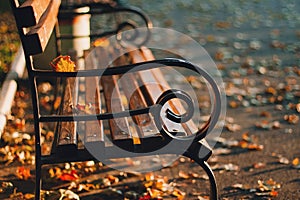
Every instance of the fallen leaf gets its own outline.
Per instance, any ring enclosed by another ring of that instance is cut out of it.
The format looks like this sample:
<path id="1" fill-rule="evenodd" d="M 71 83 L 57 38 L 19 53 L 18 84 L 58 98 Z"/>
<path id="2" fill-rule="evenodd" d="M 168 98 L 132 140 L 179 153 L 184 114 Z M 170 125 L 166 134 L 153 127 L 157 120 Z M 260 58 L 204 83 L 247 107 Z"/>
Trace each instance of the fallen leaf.
<path id="1" fill-rule="evenodd" d="M 186 179 L 190 178 L 189 174 L 185 173 L 184 171 L 180 170 L 179 173 L 179 177 L 185 179 Z"/>
<path id="2" fill-rule="evenodd" d="M 26 180 L 31 177 L 30 169 L 23 166 L 19 167 L 18 167 L 16 171 L 16 174 L 19 179 Z"/>
<path id="3" fill-rule="evenodd" d="M 272 191 L 276 189 L 278 189 L 282 186 L 281 185 L 277 183 L 272 179 L 271 178 L 266 181 L 258 180 L 258 185 L 259 185 L 258 189 L 263 192 L 266 191 Z"/>
<path id="4" fill-rule="evenodd" d="M 178 189 L 174 189 L 174 191 L 172 193 L 173 197 L 174 196 L 179 200 L 183 200 L 186 194 L 186 193 Z"/>
<path id="5" fill-rule="evenodd" d="M 65 198 L 72 200 L 72 199 L 79 200 L 80 200 L 79 196 L 77 194 L 70 190 L 63 189 L 59 189 L 59 191 L 61 195 L 59 199 L 59 200 L 63 200 Z"/>
<path id="6" fill-rule="evenodd" d="M 253 165 L 254 170 L 255 169 L 259 169 L 267 167 L 266 166 L 266 164 L 261 162 L 259 162 L 254 164 Z"/>
<path id="7" fill-rule="evenodd" d="M 288 159 L 284 157 L 280 157 L 279 159 L 279 163 L 283 164 L 287 164 L 285 165 L 289 164 L 289 160 Z"/>
<path id="8" fill-rule="evenodd" d="M 238 171 L 240 169 L 238 165 L 235 165 L 231 163 L 227 163 L 229 164 L 217 164 L 211 167 L 213 170 L 218 170 L 233 171 Z"/>
<path id="9" fill-rule="evenodd" d="M 300 162 L 299 158 L 295 158 L 294 160 L 293 158 L 292 165 L 293 167 L 297 169 L 300 169 Z"/>
<path id="10" fill-rule="evenodd" d="M 119 182 L 119 178 L 112 175 L 108 175 L 104 178 L 107 178 L 111 184 L 114 184 Z"/>
<path id="11" fill-rule="evenodd" d="M 147 190 L 148 192 L 151 197 L 151 198 L 162 199 L 163 193 L 162 191 L 155 189 L 147 188 Z"/>
<path id="12" fill-rule="evenodd" d="M 33 199 L 34 199 L 35 195 L 30 193 L 26 193 L 24 196 L 24 197 L 26 200 Z"/>
<path id="13" fill-rule="evenodd" d="M 76 170 L 72 170 L 68 172 L 63 172 L 58 178 L 63 181 L 75 181 L 79 179 L 79 177 Z"/>
<path id="14" fill-rule="evenodd" d="M 284 115 L 284 121 L 285 119 L 288 123 L 293 124 L 297 124 L 299 121 L 299 116 L 295 115 L 297 114 L 292 114 L 290 115 Z"/>
<path id="15" fill-rule="evenodd" d="M 76 66 L 74 62 L 72 61 L 70 56 L 64 56 L 60 55 L 51 61 L 50 64 L 54 71 L 59 72 L 74 72 L 76 68 Z"/>

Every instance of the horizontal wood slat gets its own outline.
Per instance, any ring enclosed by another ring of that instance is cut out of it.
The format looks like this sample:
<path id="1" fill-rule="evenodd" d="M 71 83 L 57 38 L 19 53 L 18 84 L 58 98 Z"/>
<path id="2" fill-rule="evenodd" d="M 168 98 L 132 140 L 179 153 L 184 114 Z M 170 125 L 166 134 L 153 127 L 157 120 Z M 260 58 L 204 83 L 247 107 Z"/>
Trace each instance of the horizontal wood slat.
<path id="1" fill-rule="evenodd" d="M 160 79 L 155 78 L 156 74 L 162 72 L 158 69 L 156 69 L 155 76 L 152 72 L 153 69 L 149 70 L 146 70 L 138 72 L 137 73 L 145 89 L 145 93 L 147 94 L 148 98 L 151 102 L 151 104 L 155 104 L 157 100 L 162 93 L 168 89 L 170 89 L 170 86 L 166 84 L 163 84 L 157 81 Z M 164 120 L 166 127 L 165 127 L 168 131 L 173 132 L 171 131 L 181 132 L 185 132 L 181 124 L 175 123 L 172 122 L 167 119 L 164 118 Z M 137 50 L 135 50 L 130 52 L 130 55 L 134 63 L 147 61 L 144 57 L 141 51 Z M 173 110 L 173 112 L 178 113 L 178 111 L 175 107 L 172 99 L 171 101 L 170 101 L 166 103 L 167 107 Z M 166 107 L 165 109 L 160 112 L 164 113 L 166 111 Z"/>
<path id="2" fill-rule="evenodd" d="M 138 109 L 145 108 L 148 106 L 145 98 L 143 94 L 136 78 L 133 74 L 129 73 L 127 74 L 126 74 L 120 78 L 120 84 L 122 85 L 122 89 L 126 97 L 129 104 L 129 108 L 132 110 Z M 159 131 L 154 123 L 154 120 L 151 114 L 144 114 L 142 115 L 137 115 L 132 117 L 132 118 L 134 122 L 135 129 L 138 130 L 139 136 L 142 139 L 148 137 L 160 136 Z M 125 55 L 119 57 L 114 63 L 116 66 L 124 64 L 130 64 L 129 59 L 125 57 Z M 124 54 L 120 52 L 119 52 L 118 54 Z"/>
<path id="3" fill-rule="evenodd" d="M 17 8 L 16 13 L 16 19 L 19 24 L 20 27 L 29 27 L 37 25 L 41 17 L 51 1 L 52 0 L 26 0 L 21 6 Z"/>
<path id="4" fill-rule="evenodd" d="M 101 76 L 101 83 L 103 90 L 107 111 L 108 113 L 112 113 L 124 111 L 125 109 L 122 103 L 122 98 L 119 87 L 117 83 L 117 76 Z M 117 142 L 120 140 L 126 141 L 126 145 L 132 146 L 133 142 L 132 135 L 129 126 L 127 118 L 117 118 L 109 120 L 111 135 L 113 142 Z M 108 53 L 107 49 L 102 48 L 98 47 L 94 52 L 93 58 L 98 61 L 97 67 L 104 68 L 108 67 L 109 60 L 110 56 Z"/>
<path id="5" fill-rule="evenodd" d="M 156 80 L 161 86 L 164 91 L 168 89 L 171 89 L 160 69 L 156 68 L 151 70 L 152 73 L 156 79 Z M 177 99 L 172 99 L 169 104 L 175 113 L 185 112 L 185 110 L 183 106 L 179 100 Z M 198 129 L 197 127 L 192 120 L 190 120 L 187 122 L 182 124 L 183 127 L 188 134 L 190 134 L 195 133 Z M 146 61 L 155 60 L 155 59 L 152 53 L 149 49 L 145 47 L 141 47 L 141 50 L 142 54 Z"/>
<path id="6" fill-rule="evenodd" d="M 45 49 L 48 43 L 56 22 L 57 22 L 57 16 L 59 9 L 60 4 L 60 0 L 52 0 L 49 5 L 47 9 L 40 19 L 38 23 L 38 24 L 31 28 L 31 29 L 22 39 L 24 51 L 27 55 L 33 55 L 38 54 L 44 52 Z"/>

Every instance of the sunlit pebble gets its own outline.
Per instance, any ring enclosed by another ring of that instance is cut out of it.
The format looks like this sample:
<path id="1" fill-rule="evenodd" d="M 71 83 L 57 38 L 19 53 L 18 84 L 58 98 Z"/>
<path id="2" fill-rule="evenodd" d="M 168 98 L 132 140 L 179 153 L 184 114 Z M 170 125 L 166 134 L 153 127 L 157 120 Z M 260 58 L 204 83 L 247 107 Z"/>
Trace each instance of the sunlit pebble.
<path id="1" fill-rule="evenodd" d="M 245 45 L 239 42 L 234 42 L 233 45 L 234 48 L 238 50 L 244 49 L 247 47 Z"/>
<path id="2" fill-rule="evenodd" d="M 292 134 L 293 133 L 293 129 L 289 128 L 286 128 L 284 131 L 284 133 L 288 134 Z"/>
<path id="3" fill-rule="evenodd" d="M 242 103 L 243 107 L 249 107 L 250 106 L 250 102 L 246 100 L 243 100 Z"/>
<path id="4" fill-rule="evenodd" d="M 280 157 L 279 159 L 279 163 L 283 164 L 287 164 L 285 165 L 289 164 L 289 160 L 288 159 L 284 157 Z"/>
<path id="5" fill-rule="evenodd" d="M 287 46 L 285 44 L 277 40 L 273 40 L 271 43 L 271 47 L 278 49 L 283 49 Z"/>
<path id="6" fill-rule="evenodd" d="M 227 124 L 226 126 L 227 130 L 233 132 L 240 131 L 242 127 L 240 125 L 236 124 Z"/>
<path id="7" fill-rule="evenodd" d="M 278 83 L 276 87 L 277 90 L 281 90 L 285 88 L 285 84 L 281 82 L 282 83 Z"/>
<path id="8" fill-rule="evenodd" d="M 233 61 L 236 63 L 240 63 L 241 62 L 241 58 L 239 56 L 235 55 L 233 57 Z"/>
<path id="9" fill-rule="evenodd" d="M 241 40 L 246 40 L 247 39 L 247 35 L 244 33 L 240 33 L 240 32 L 236 34 L 236 37 Z"/>
<path id="10" fill-rule="evenodd" d="M 281 125 L 279 121 L 274 121 L 272 127 L 274 129 L 280 129 L 281 127 Z"/>
<path id="11" fill-rule="evenodd" d="M 232 117 L 227 117 L 226 116 L 225 121 L 229 123 L 234 123 L 234 118 Z"/>
<path id="12" fill-rule="evenodd" d="M 258 68 L 258 70 L 259 74 L 263 74 L 262 75 L 266 74 L 267 70 L 265 67 L 261 66 Z"/>
<path id="13" fill-rule="evenodd" d="M 275 105 L 275 110 L 280 111 L 284 110 L 283 109 L 283 105 L 279 104 Z"/>
<path id="14" fill-rule="evenodd" d="M 84 164 L 88 167 L 91 167 L 95 165 L 95 162 L 93 161 L 88 161 Z"/>
<path id="15" fill-rule="evenodd" d="M 261 49 L 261 42 L 257 40 L 252 40 L 254 41 L 250 41 L 249 46 L 250 48 L 254 50 L 258 50 Z"/>

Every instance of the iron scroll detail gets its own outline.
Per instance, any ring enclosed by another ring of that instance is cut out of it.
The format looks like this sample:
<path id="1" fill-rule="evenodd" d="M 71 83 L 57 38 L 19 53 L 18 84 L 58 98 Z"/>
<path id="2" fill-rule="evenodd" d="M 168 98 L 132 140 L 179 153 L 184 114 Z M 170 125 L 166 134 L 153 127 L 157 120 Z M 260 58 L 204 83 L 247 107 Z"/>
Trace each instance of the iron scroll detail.
<path id="1" fill-rule="evenodd" d="M 125 65 L 104 69 L 84 70 L 80 70 L 76 72 L 56 72 L 45 70 L 34 70 L 33 72 L 35 76 L 76 77 L 110 76 L 113 75 L 121 75 L 125 73 L 132 73 L 140 71 L 169 66 L 189 69 L 199 74 L 208 82 L 208 85 L 211 89 L 212 93 L 212 105 L 213 103 L 211 114 L 209 118 L 206 122 L 197 132 L 192 134 L 192 138 L 188 136 L 186 139 L 200 140 L 206 137 L 213 129 L 217 123 L 221 113 L 221 94 L 218 85 L 211 75 L 204 69 L 192 63 L 185 60 L 174 58 L 164 58 L 166 59 L 155 60 L 137 63 L 129 65 Z M 116 113 L 106 113 L 98 114 L 93 116 L 89 115 L 67 115 L 56 117 L 58 116 L 40 116 L 40 122 L 67 121 L 92 121 L 96 119 L 99 120 L 104 120 L 116 118 L 127 117 L 149 113 L 149 112 L 156 116 L 156 126 L 163 127 L 157 117 L 159 109 L 168 101 L 174 98 L 178 98 L 187 103 L 188 109 L 185 114 L 178 115 L 169 110 L 166 111 L 166 117 L 170 120 L 177 123 L 182 123 L 190 119 L 193 113 L 192 99 L 184 91 L 171 89 L 173 90 L 168 90 L 161 94 L 156 103 L 148 107 L 134 110 L 128 110 Z M 159 129 L 166 135 L 173 138 L 180 139 L 172 133 L 168 132 L 163 129 Z"/>

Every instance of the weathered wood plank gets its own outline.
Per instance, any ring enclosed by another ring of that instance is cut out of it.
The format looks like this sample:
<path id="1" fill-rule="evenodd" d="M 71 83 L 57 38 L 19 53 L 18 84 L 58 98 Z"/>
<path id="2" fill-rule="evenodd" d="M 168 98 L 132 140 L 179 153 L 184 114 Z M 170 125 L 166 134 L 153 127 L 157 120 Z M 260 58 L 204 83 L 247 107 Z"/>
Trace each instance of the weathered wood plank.
<path id="1" fill-rule="evenodd" d="M 85 78 L 85 91 L 86 89 L 85 97 L 86 105 L 91 104 L 92 108 L 93 109 L 89 110 L 89 114 L 100 114 L 101 110 L 100 90 L 99 89 L 99 77 L 89 77 Z M 99 145 L 100 145 L 104 146 L 104 138 L 103 125 L 102 121 L 98 120 L 94 120 L 96 121 L 87 121 L 85 124 L 85 145 L 88 146 L 95 145 L 98 149 Z M 93 59 L 85 59 L 85 69 L 87 70 L 96 68 L 95 67 L 95 63 L 93 63 Z"/>
<path id="2" fill-rule="evenodd" d="M 102 76 L 100 81 L 102 86 L 104 95 L 107 112 L 112 113 L 124 111 L 125 109 L 122 103 L 122 98 L 119 87 L 117 83 L 117 76 Z M 129 146 L 133 145 L 131 130 L 130 132 L 128 121 L 126 118 L 117 118 L 109 120 L 110 129 L 113 142 L 117 142 L 117 140 L 127 140 Z M 98 47 L 94 52 L 94 56 L 95 58 L 98 62 L 97 66 L 100 68 L 106 68 L 109 62 L 109 51 L 106 49 Z"/>
<path id="3" fill-rule="evenodd" d="M 129 73 L 127 74 L 126 74 L 120 78 L 120 84 L 122 85 L 122 89 L 126 97 L 129 104 L 129 108 L 132 110 L 138 109 L 145 108 L 148 106 L 145 98 L 139 86 L 136 78 L 133 74 Z M 138 132 L 139 134 L 138 138 L 151 137 L 158 136 L 159 132 L 154 123 L 154 121 L 153 117 L 149 114 L 145 114 L 141 115 L 137 115 L 132 117 L 133 120 L 135 124 L 135 128 Z M 113 63 L 117 66 L 120 65 L 129 64 L 129 62 L 127 58 L 124 55 L 120 57 Z"/>
<path id="4" fill-rule="evenodd" d="M 38 24 L 31 28 L 31 29 L 22 39 L 24 49 L 27 55 L 33 55 L 38 54 L 44 52 L 54 28 L 55 24 L 57 20 L 57 16 L 59 9 L 60 4 L 60 0 L 54 0 L 50 2 L 49 6 L 45 12 L 40 19 Z"/>
<path id="5" fill-rule="evenodd" d="M 164 91 L 171 88 L 167 82 L 165 78 L 160 69 L 156 68 L 151 70 L 152 73 L 156 79 L 156 80 L 161 86 L 163 91 Z M 178 99 L 172 99 L 169 104 L 175 113 L 184 113 L 185 111 L 184 107 Z M 195 133 L 198 129 L 194 122 L 191 120 L 190 120 L 187 122 L 182 124 L 183 127 L 188 134 L 190 134 Z M 155 60 L 155 59 L 152 53 L 149 49 L 145 47 L 141 47 L 141 51 L 143 56 L 144 56 L 145 60 L 149 61 L 151 60 Z"/>
<path id="6" fill-rule="evenodd" d="M 162 84 L 155 79 L 156 73 L 161 73 L 159 69 L 156 69 L 155 74 L 155 76 L 152 72 L 153 69 L 149 70 L 146 70 L 138 72 L 136 72 L 144 86 L 146 95 L 151 102 L 151 104 L 155 104 L 157 100 L 162 93 L 168 89 L 170 89 L 170 86 L 164 84 L 162 87 Z M 165 118 L 163 118 L 166 126 L 165 127 L 168 131 L 173 132 L 173 131 L 185 133 L 186 132 L 183 128 L 181 124 L 175 123 L 172 122 Z M 133 63 L 142 62 L 147 61 L 144 57 L 141 51 L 137 50 L 135 50 L 130 52 L 130 55 Z M 175 110 L 172 102 L 173 100 L 170 101 L 166 103 L 167 106 L 160 112 L 164 113 L 168 107 L 169 108 L 171 109 L 176 113 L 178 113 L 178 110 Z"/>
<path id="7" fill-rule="evenodd" d="M 77 126 L 76 128 L 77 123 L 75 122 L 62 122 L 58 124 L 57 137 L 57 152 L 64 152 L 69 153 L 74 152 L 77 148 L 77 142 L 78 140 L 76 130 Z M 75 84 L 75 79 L 73 78 L 69 78 L 65 79 L 65 89 L 62 103 L 61 114 L 64 115 L 69 115 L 73 114 L 73 112 L 72 107 L 77 104 L 74 103 L 76 103 L 73 97 L 74 90 L 76 89 Z"/>
<path id="8" fill-rule="evenodd" d="M 47 8 L 51 0 L 44 0 L 40 1 L 34 0 L 26 0 L 22 5 L 17 8 L 15 16 L 16 16 L 16 19 L 19 24 L 20 27 L 28 27 L 35 26 L 39 21 L 41 17 Z"/>

